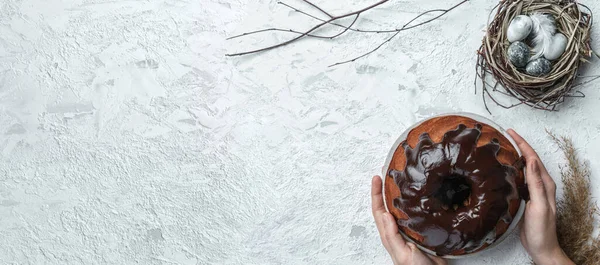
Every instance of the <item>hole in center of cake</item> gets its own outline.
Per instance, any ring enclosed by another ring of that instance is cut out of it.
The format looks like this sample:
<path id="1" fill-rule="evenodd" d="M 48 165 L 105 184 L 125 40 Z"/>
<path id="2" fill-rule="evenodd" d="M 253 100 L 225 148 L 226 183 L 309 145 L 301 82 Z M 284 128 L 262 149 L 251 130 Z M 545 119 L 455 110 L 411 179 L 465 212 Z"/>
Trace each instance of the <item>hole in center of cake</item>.
<path id="1" fill-rule="evenodd" d="M 471 186 L 467 181 L 465 177 L 461 175 L 454 174 L 445 177 L 440 187 L 434 196 L 441 202 L 442 206 L 445 210 L 452 209 L 456 210 L 461 207 L 469 205 L 470 201 Z"/>

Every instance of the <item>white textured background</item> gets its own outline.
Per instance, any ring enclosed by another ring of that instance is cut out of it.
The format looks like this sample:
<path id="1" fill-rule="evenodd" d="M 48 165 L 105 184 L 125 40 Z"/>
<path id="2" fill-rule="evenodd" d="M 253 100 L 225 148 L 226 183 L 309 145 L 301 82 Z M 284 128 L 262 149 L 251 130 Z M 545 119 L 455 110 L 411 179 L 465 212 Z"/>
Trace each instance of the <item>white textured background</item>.
<path id="1" fill-rule="evenodd" d="M 448 111 L 466 111 L 485 115 L 521 133 L 538 151 L 557 180 L 562 156 L 544 133 L 544 128 L 572 136 L 582 155 L 588 158 L 594 174 L 593 189 L 598 195 L 600 180 L 600 111 L 598 83 L 582 88 L 587 98 L 567 101 L 559 113 L 540 112 L 524 107 L 507 110 L 492 106 L 493 116 L 486 113 L 479 94 L 473 92 L 475 56 L 494 0 L 472 0 L 442 19 L 424 27 L 403 33 L 376 54 L 357 62 L 333 68 L 325 66 L 358 55 L 382 41 L 386 35 L 347 34 L 334 41 L 308 40 L 255 56 L 225 58 L 224 53 L 261 47 L 291 37 L 284 34 L 267 34 L 226 42 L 225 37 L 268 26 L 307 28 L 315 22 L 267 0 L 152 0 L 140 1 L 82 0 L 1 0 L 0 9 L 0 264 L 387 264 L 391 263 L 380 242 L 370 214 L 370 176 L 379 172 L 389 148 L 401 131 L 422 118 Z M 363 15 L 357 25 L 362 28 L 394 27 L 425 10 L 452 6 L 459 1 L 393 1 Z M 494 251 L 453 264 L 525 264 L 528 259 L 515 234 Z M 336 15 L 370 5 L 375 0 L 315 1 Z M 585 74 L 600 74 L 596 61 Z M 596 13 L 600 14 L 600 3 L 586 1 Z M 304 7 L 299 0 L 285 0 L 292 4 Z"/>

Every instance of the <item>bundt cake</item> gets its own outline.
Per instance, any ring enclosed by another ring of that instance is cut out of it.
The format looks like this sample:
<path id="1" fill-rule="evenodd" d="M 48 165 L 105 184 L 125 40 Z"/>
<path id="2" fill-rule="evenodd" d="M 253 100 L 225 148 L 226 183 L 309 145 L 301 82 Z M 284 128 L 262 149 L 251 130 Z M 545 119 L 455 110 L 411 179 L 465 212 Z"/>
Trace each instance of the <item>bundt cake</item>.
<path id="1" fill-rule="evenodd" d="M 457 256 L 480 251 L 494 242 L 505 233 L 519 209 L 521 202 L 519 192 L 525 184 L 522 162 L 516 149 L 503 133 L 488 125 L 467 117 L 455 115 L 432 118 L 421 123 L 410 131 L 394 152 L 388 168 L 384 189 L 386 208 L 396 218 L 399 230 L 415 242 L 439 256 Z"/>

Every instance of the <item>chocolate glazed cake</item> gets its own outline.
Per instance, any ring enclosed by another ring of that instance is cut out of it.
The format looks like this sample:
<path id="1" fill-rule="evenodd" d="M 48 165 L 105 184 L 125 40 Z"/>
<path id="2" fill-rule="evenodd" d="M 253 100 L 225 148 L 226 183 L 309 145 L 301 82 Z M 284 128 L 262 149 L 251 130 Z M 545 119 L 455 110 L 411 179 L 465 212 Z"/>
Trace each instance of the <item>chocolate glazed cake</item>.
<path id="1" fill-rule="evenodd" d="M 460 255 L 480 251 L 494 242 L 507 230 L 519 208 L 521 201 L 518 190 L 524 188 L 524 176 L 521 168 L 515 168 L 512 164 L 520 164 L 519 154 L 507 138 L 500 132 L 490 126 L 462 116 L 444 116 L 427 120 L 409 132 L 407 137 L 396 150 L 390 164 L 384 188 L 387 208 L 395 217 L 400 230 L 417 243 L 441 256 L 448 255 Z"/>

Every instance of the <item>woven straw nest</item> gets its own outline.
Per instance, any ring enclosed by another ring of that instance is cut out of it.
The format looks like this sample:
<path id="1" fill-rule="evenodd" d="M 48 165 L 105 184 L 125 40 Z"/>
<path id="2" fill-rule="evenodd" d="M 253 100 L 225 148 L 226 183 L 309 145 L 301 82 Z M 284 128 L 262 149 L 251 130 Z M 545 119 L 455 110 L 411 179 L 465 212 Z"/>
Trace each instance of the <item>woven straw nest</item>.
<path id="1" fill-rule="evenodd" d="M 503 0 L 493 9 L 497 11 L 491 22 L 483 39 L 483 43 L 478 52 L 477 75 L 482 80 L 484 103 L 487 94 L 495 103 L 503 107 L 508 108 L 524 104 L 540 109 L 549 110 L 556 110 L 557 105 L 563 102 L 565 97 L 580 97 L 584 95 L 580 92 L 572 93 L 573 88 L 579 85 L 574 82 L 578 76 L 577 72 L 582 62 L 587 62 L 593 53 L 590 47 L 590 31 L 592 24 L 592 18 L 590 9 L 574 0 Z M 548 75 L 541 77 L 530 76 L 520 71 L 509 62 L 506 52 L 510 44 L 507 39 L 506 34 L 508 26 L 514 17 L 523 14 L 528 15 L 535 12 L 548 13 L 553 15 L 556 19 L 557 32 L 563 33 L 568 39 L 566 51 L 561 57 L 553 62 L 552 70 Z M 489 90 L 516 98 L 520 103 L 509 105 L 500 104 Z M 491 82 L 485 79 L 489 73 L 495 80 Z"/>

